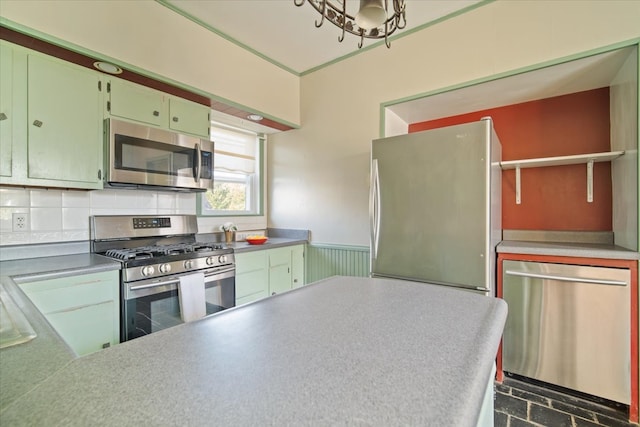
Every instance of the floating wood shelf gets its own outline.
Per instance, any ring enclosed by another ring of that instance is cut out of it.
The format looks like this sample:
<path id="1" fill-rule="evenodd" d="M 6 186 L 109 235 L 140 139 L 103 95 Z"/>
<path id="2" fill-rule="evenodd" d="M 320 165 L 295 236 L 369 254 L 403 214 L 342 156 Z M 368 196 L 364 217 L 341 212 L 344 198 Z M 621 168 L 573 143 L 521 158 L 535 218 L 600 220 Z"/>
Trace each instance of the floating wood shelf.
<path id="1" fill-rule="evenodd" d="M 593 163 L 600 162 L 611 161 L 623 155 L 625 151 L 617 151 L 613 152 L 594 153 L 542 158 L 538 158 L 504 161 L 500 162 L 500 165 L 503 170 L 516 169 L 516 204 L 521 204 L 521 192 L 520 169 L 525 168 L 545 167 L 554 166 L 560 166 L 576 164 L 587 164 L 587 202 L 593 202 Z"/>

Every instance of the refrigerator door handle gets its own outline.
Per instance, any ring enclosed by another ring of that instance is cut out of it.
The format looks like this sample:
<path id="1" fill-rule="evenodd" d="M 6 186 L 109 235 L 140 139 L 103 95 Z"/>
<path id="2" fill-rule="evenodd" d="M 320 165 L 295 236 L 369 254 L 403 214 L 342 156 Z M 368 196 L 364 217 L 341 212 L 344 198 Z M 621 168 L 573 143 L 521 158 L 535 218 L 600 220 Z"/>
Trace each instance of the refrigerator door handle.
<path id="1" fill-rule="evenodd" d="M 378 160 L 373 158 L 372 162 L 370 205 L 369 203 L 370 217 L 371 247 L 370 255 L 372 261 L 377 257 L 380 223 L 380 192 L 379 179 Z"/>

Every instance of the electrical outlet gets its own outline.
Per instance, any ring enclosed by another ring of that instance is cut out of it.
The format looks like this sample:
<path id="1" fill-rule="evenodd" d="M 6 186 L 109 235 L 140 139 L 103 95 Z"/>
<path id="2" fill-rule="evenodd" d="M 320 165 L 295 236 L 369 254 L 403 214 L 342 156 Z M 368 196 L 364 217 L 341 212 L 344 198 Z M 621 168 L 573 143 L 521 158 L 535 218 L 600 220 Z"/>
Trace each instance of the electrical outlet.
<path id="1" fill-rule="evenodd" d="M 29 228 L 28 223 L 28 214 L 26 213 L 13 213 L 12 220 L 12 224 L 13 224 L 12 228 L 14 232 L 27 231 L 28 231 Z"/>

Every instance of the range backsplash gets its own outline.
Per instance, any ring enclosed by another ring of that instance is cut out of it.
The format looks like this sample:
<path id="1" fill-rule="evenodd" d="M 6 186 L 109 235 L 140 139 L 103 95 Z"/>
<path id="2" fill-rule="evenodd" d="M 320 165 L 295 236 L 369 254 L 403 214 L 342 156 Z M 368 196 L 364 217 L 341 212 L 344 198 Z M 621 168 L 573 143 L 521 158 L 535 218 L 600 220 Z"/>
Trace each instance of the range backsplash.
<path id="1" fill-rule="evenodd" d="M 89 215 L 160 214 L 196 214 L 196 193 L 161 192 L 137 190 L 111 189 L 86 191 L 32 188 L 0 187 L 0 246 L 42 243 L 84 241 L 89 240 Z M 27 213 L 26 229 L 22 231 L 13 231 L 13 213 Z"/>

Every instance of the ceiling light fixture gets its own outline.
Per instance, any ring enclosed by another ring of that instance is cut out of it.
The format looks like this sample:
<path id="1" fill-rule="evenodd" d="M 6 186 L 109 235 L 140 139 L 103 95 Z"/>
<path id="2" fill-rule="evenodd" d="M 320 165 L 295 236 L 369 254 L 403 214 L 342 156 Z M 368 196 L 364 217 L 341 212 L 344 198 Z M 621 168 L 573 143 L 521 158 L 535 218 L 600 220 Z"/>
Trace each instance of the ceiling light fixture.
<path id="1" fill-rule="evenodd" d="M 109 74 L 120 74 L 124 71 L 121 68 L 114 64 L 102 61 L 98 61 L 93 63 L 94 67 L 101 71 L 102 71 Z"/>
<path id="2" fill-rule="evenodd" d="M 247 116 L 247 118 L 253 121 L 260 121 L 264 119 L 264 117 L 260 115 L 256 114 L 251 114 Z"/>
<path id="3" fill-rule="evenodd" d="M 295 6 L 302 6 L 306 1 L 323 17 L 314 23 L 318 29 L 324 22 L 325 18 L 341 29 L 342 33 L 338 38 L 339 42 L 343 42 L 346 31 L 361 37 L 358 47 L 362 48 L 364 38 L 380 39 L 384 38 L 386 46 L 390 48 L 388 37 L 398 29 L 402 29 L 406 26 L 405 11 L 405 0 L 360 0 L 360 9 L 354 17 L 347 12 L 347 0 L 294 0 Z M 390 12 L 389 3 L 393 4 L 393 10 Z"/>

